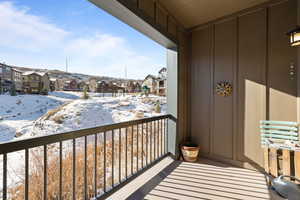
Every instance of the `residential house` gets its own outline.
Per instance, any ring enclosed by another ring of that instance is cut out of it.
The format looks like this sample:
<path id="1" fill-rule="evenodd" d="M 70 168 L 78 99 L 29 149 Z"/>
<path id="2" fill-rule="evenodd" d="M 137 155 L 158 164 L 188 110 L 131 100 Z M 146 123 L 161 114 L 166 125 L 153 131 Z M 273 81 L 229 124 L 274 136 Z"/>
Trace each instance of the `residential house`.
<path id="1" fill-rule="evenodd" d="M 64 87 L 64 83 L 66 80 L 59 78 L 57 78 L 55 82 L 55 90 L 58 91 L 63 91 Z"/>
<path id="2" fill-rule="evenodd" d="M 18 92 L 22 92 L 23 89 L 22 76 L 23 71 L 17 70 L 19 69 L 12 68 L 12 81 L 16 91 Z"/>
<path id="3" fill-rule="evenodd" d="M 146 87 L 149 88 L 149 92 L 152 94 L 157 94 L 157 87 L 158 83 L 157 82 L 158 78 L 156 76 L 152 75 L 147 75 L 142 84 L 142 87 L 148 86 Z"/>
<path id="4" fill-rule="evenodd" d="M 75 79 L 71 79 L 73 80 L 68 80 L 64 81 L 64 89 L 62 90 L 69 91 L 79 91 L 78 84 L 77 80 Z"/>
<path id="5" fill-rule="evenodd" d="M 118 83 L 114 82 L 109 82 L 108 85 L 108 87 L 106 91 L 109 93 L 123 93 L 125 92 L 125 88 L 119 85 Z"/>
<path id="6" fill-rule="evenodd" d="M 12 80 L 12 68 L 9 66 L 5 64 L 1 64 L 0 62 L 0 93 L 6 92 L 10 91 L 11 88 L 13 83 Z"/>
<path id="7" fill-rule="evenodd" d="M 163 67 L 165 68 L 163 68 L 159 71 L 158 80 L 157 78 L 158 84 L 158 88 L 157 92 L 158 92 L 157 94 L 161 96 L 166 96 L 167 84 L 167 68 Z"/>
<path id="8" fill-rule="evenodd" d="M 124 83 L 120 86 L 124 87 L 126 92 L 131 93 L 136 93 L 141 92 L 141 84 L 137 81 L 128 81 Z"/>
<path id="9" fill-rule="evenodd" d="M 89 85 L 88 85 L 90 93 L 91 92 L 98 92 L 98 84 L 99 80 L 98 80 L 94 78 L 89 80 Z"/>
<path id="10" fill-rule="evenodd" d="M 36 93 L 34 94 L 47 93 L 49 90 L 50 92 L 50 81 L 48 73 L 44 72 L 27 71 L 22 74 L 23 86 L 23 91 L 26 93 Z"/>
<path id="11" fill-rule="evenodd" d="M 81 91 L 83 91 L 87 86 L 88 88 L 89 82 L 84 81 L 80 81 L 78 84 L 78 89 Z"/>
<path id="12" fill-rule="evenodd" d="M 55 91 L 56 89 L 56 85 L 57 79 L 53 78 L 50 78 L 50 89 L 51 91 Z"/>

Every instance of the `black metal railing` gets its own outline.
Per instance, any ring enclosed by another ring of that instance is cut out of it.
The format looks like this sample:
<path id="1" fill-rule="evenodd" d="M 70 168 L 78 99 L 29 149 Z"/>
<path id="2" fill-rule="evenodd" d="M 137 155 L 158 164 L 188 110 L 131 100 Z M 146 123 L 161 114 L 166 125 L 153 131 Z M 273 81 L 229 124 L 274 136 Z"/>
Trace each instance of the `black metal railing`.
<path id="1" fill-rule="evenodd" d="M 113 192 L 118 187 L 120 187 L 128 181 L 138 175 L 142 171 L 168 154 L 168 121 L 173 118 L 169 115 L 163 115 L 154 117 L 107 125 L 64 133 L 14 141 L 0 144 L 0 159 L 2 157 L 2 190 L 1 195 L 3 200 L 10 199 L 61 199 L 79 199 L 102 198 Z M 8 166 L 10 153 L 20 152 L 23 156 L 21 161 L 25 165 L 22 169 L 23 173 L 19 174 L 20 178 L 12 184 L 8 179 L 8 173 L 10 173 Z"/>

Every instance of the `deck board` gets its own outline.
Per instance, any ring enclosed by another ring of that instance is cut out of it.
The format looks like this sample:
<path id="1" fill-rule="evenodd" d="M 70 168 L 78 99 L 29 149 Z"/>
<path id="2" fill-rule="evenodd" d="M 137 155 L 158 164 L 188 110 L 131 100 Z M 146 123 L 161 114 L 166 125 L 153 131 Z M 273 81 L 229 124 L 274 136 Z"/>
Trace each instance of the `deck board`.
<path id="1" fill-rule="evenodd" d="M 124 199 L 135 200 L 143 199 L 152 200 L 185 200 L 189 199 L 218 200 L 263 200 L 272 199 L 270 191 L 264 174 L 251 170 L 239 168 L 224 164 L 208 160 L 200 160 L 199 163 L 191 163 L 176 161 L 174 161 L 159 172 L 155 171 L 151 173 L 156 173 L 151 180 L 142 185 L 138 185 L 135 191 L 131 194 L 125 194 L 126 190 L 123 191 L 123 195 Z M 134 181 L 130 184 L 134 185 Z M 119 197 L 122 196 L 119 192 Z"/>

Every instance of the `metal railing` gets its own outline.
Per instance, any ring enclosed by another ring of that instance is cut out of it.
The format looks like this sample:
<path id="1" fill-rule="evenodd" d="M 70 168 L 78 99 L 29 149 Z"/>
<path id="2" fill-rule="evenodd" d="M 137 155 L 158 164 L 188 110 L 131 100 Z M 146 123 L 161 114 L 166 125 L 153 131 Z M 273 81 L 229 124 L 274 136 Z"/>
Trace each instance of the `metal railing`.
<path id="1" fill-rule="evenodd" d="M 113 124 L 80 130 L 70 132 L 14 141 L 0 144 L 0 159 L 2 155 L 2 166 L 3 170 L 2 179 L 2 200 L 19 198 L 11 198 L 15 194 L 25 200 L 37 198 L 40 199 L 100 199 L 115 191 L 116 188 L 121 186 L 166 155 L 168 152 L 168 120 L 175 120 L 169 115 L 163 115 L 154 117 Z M 24 152 L 24 178 L 18 183 L 8 184 L 8 174 L 9 170 L 8 165 L 9 153 L 20 152 Z"/>

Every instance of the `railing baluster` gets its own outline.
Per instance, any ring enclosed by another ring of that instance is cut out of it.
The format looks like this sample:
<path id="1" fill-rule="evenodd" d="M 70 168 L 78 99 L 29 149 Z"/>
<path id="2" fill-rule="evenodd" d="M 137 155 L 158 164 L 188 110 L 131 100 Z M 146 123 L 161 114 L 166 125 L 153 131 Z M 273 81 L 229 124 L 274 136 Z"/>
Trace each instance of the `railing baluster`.
<path id="1" fill-rule="evenodd" d="M 160 157 L 160 138 L 161 140 L 160 135 L 160 120 L 158 120 L 157 123 L 157 157 Z"/>
<path id="2" fill-rule="evenodd" d="M 144 168 L 144 123 L 142 123 L 142 134 L 141 147 L 142 145 L 141 149 L 142 147 L 141 156 L 141 161 L 142 165 L 141 163 L 141 168 Z"/>
<path id="3" fill-rule="evenodd" d="M 28 200 L 29 198 L 28 194 L 29 194 L 28 186 L 29 182 L 28 177 L 29 179 L 29 151 L 26 147 L 25 152 L 25 195 L 24 193 L 25 197 L 25 200 Z"/>
<path id="4" fill-rule="evenodd" d="M 59 144 L 59 200 L 62 200 L 62 141 L 60 141 Z"/>
<path id="5" fill-rule="evenodd" d="M 119 147 L 119 183 L 121 183 L 121 129 L 119 129 L 119 143 L 118 141 Z"/>
<path id="6" fill-rule="evenodd" d="M 167 154 L 169 150 L 168 149 L 168 129 L 169 125 L 167 124 L 169 124 L 169 120 L 167 118 L 166 122 L 167 120 L 166 133 L 166 148 Z"/>
<path id="7" fill-rule="evenodd" d="M 107 144 L 106 143 L 106 132 L 102 133 L 104 134 L 104 153 L 103 157 L 104 161 L 103 163 L 104 165 L 103 169 L 104 173 L 103 184 L 103 189 L 105 193 L 106 191 L 106 148 Z"/>
<path id="8" fill-rule="evenodd" d="M 146 165 L 148 165 L 148 159 L 149 155 L 148 157 L 149 149 L 149 144 L 148 146 L 149 142 L 148 139 L 149 141 L 149 123 L 146 123 Z"/>
<path id="9" fill-rule="evenodd" d="M 137 156 L 136 163 L 136 172 L 138 172 L 139 168 L 139 124 L 136 125 L 137 129 L 136 133 L 137 137 L 137 141 L 136 144 L 137 144 L 136 148 L 137 152 L 136 151 Z"/>
<path id="10" fill-rule="evenodd" d="M 95 134 L 94 145 L 94 197 L 97 197 L 97 134 Z"/>
<path id="11" fill-rule="evenodd" d="M 164 154 L 168 153 L 166 151 L 166 119 L 164 119 Z"/>
<path id="12" fill-rule="evenodd" d="M 163 120 L 160 120 L 161 128 L 160 126 L 161 139 L 160 137 L 161 147 L 161 151 L 160 154 L 161 152 L 160 156 L 164 155 L 163 154 Z"/>
<path id="13" fill-rule="evenodd" d="M 131 140 L 132 138 L 131 147 L 131 175 L 133 175 L 133 141 L 134 143 L 133 138 L 133 125 L 131 128 L 132 132 L 131 130 Z"/>
<path id="14" fill-rule="evenodd" d="M 159 158 L 159 148 L 160 136 L 159 138 L 160 132 L 160 127 L 159 120 L 156 121 L 157 125 L 157 153 L 156 151 L 157 155 L 156 158 Z"/>
<path id="15" fill-rule="evenodd" d="M 128 177 L 128 168 L 127 163 L 128 159 L 127 161 L 128 158 L 128 154 L 127 156 L 128 153 L 127 150 L 128 152 L 127 143 L 128 143 L 127 140 L 128 134 L 127 136 L 128 130 L 128 129 L 126 126 L 125 133 L 125 150 L 126 154 L 125 155 L 125 171 L 126 169 L 125 174 L 126 180 Z"/>
<path id="16" fill-rule="evenodd" d="M 75 200 L 76 200 L 76 139 L 73 139 L 73 159 L 72 163 L 73 161 L 72 165 L 73 163 L 72 179 L 73 183 L 72 184 L 72 199 Z"/>
<path id="17" fill-rule="evenodd" d="M 153 156 L 152 158 L 153 149 L 152 143 L 153 137 L 152 139 L 153 133 L 152 134 L 153 128 L 153 123 L 151 120 L 150 125 L 150 156 L 149 160 L 151 164 L 152 160 Z"/>
<path id="18" fill-rule="evenodd" d="M 44 145 L 44 183 L 43 181 L 44 187 L 44 200 L 48 199 L 47 198 L 47 145 Z"/>
<path id="19" fill-rule="evenodd" d="M 84 199 L 87 199 L 88 195 L 87 194 L 87 136 L 85 136 L 84 139 Z"/>
<path id="20" fill-rule="evenodd" d="M 114 186 L 114 130 L 112 130 L 112 189 Z"/>
<path id="21" fill-rule="evenodd" d="M 156 121 L 154 121 L 154 128 L 153 126 L 154 132 L 154 157 L 153 157 L 155 161 L 156 157 Z"/>
<path id="22" fill-rule="evenodd" d="M 6 200 L 7 198 L 7 154 L 5 154 L 7 153 L 3 154 L 3 192 L 2 197 L 3 195 L 3 200 Z"/>

